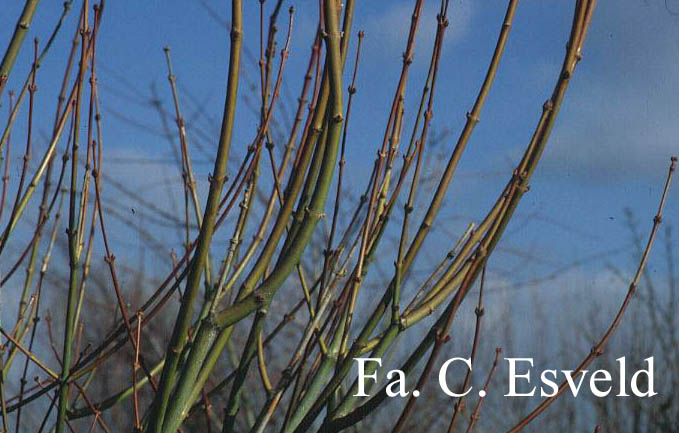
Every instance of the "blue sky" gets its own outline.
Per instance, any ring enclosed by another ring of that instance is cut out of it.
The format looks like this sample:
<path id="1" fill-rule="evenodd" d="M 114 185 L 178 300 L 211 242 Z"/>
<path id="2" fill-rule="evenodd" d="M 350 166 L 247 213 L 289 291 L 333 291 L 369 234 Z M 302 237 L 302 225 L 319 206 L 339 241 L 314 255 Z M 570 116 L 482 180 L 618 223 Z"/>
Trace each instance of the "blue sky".
<path id="1" fill-rule="evenodd" d="M 645 237 L 658 201 L 670 155 L 679 153 L 677 111 L 679 96 L 679 30 L 679 17 L 667 12 L 664 0 L 601 1 L 596 11 L 584 53 L 541 164 L 497 255 L 497 284 L 512 276 L 516 268 L 527 260 L 534 265 L 517 276 L 520 281 L 540 278 L 574 261 L 593 256 L 549 289 L 568 291 L 601 287 L 608 261 L 632 271 L 631 238 L 622 209 L 631 207 Z M 98 65 L 105 124 L 106 168 L 132 189 L 140 191 L 162 208 L 173 209 L 167 190 L 176 191 L 178 178 L 171 148 L 163 136 L 158 114 L 147 106 L 154 93 L 166 109 L 172 108 L 162 47 L 170 45 L 188 127 L 197 176 L 205 190 L 210 155 L 214 152 L 225 91 L 225 73 L 228 61 L 228 34 L 218 20 L 228 20 L 229 11 L 224 2 L 194 2 L 153 0 L 144 2 L 108 2 L 98 46 Z M 571 21 L 571 1 L 525 0 L 520 3 L 504 58 L 484 110 L 439 219 L 442 226 L 426 254 L 435 261 L 444 253 L 450 234 L 456 234 L 471 220 L 481 218 L 499 192 L 528 141 L 559 70 Z M 380 141 L 399 70 L 412 8 L 411 1 L 358 1 L 353 33 L 364 29 L 366 36 L 359 72 L 355 109 L 350 122 L 348 146 L 349 188 L 361 189 Z M 432 128 L 438 132 L 449 131 L 448 138 L 432 149 L 448 155 L 462 126 L 465 112 L 471 108 L 493 49 L 506 6 L 504 1 L 452 0 L 449 26 L 444 47 Z M 285 70 L 283 100 L 296 99 L 317 19 L 315 2 L 292 2 L 296 8 L 290 58 Z M 77 12 L 73 11 L 38 76 L 37 123 L 42 131 L 49 130 L 56 93 Z M 413 102 L 418 97 L 426 71 L 433 35 L 437 2 L 427 0 L 407 96 L 406 125 L 413 125 Z M 258 119 L 243 103 L 239 108 L 233 147 L 235 156 L 241 154 L 254 135 Z M 31 37 L 49 32 L 61 10 L 61 2 L 42 1 L 30 32 Z M 258 51 L 258 2 L 246 1 L 245 6 L 245 41 L 250 52 Z M 6 3 L 0 21 L 0 41 L 7 41 L 23 2 Z M 253 99 L 252 85 L 256 66 L 245 55 L 240 97 Z M 23 49 L 7 88 L 18 87 L 30 64 L 29 49 Z M 665 222 L 679 228 L 679 194 L 675 188 L 669 198 Z M 117 226 L 121 246 L 137 243 L 124 225 Z M 106 192 L 123 207 L 139 206 L 110 188 Z M 657 248 L 649 267 L 663 270 L 662 248 Z M 287 12 L 281 14 L 278 37 L 285 35 Z M 12 163 L 17 171 L 20 163 L 16 146 Z M 144 128 L 136 128 L 122 118 L 132 119 Z M 199 110 L 214 120 L 197 119 Z M 24 112 L 16 128 L 26 127 Z M 6 116 L 7 104 L 4 100 L 0 116 Z M 144 218 L 142 209 L 129 218 Z"/>

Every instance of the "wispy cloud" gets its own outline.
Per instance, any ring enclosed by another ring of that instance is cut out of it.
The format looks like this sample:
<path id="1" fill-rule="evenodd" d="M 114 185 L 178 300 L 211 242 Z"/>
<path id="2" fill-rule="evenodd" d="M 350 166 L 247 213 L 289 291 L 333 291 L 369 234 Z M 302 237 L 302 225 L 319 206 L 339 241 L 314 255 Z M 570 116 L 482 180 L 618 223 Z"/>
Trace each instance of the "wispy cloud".
<path id="1" fill-rule="evenodd" d="M 614 179 L 620 176 L 642 176 L 665 168 L 670 154 L 679 154 L 677 111 L 677 101 L 679 97 L 679 46 L 667 42 L 679 38 L 679 20 L 657 5 L 639 2 L 623 7 L 602 3 L 601 20 L 595 21 L 586 49 L 582 74 L 574 84 L 571 97 L 564 108 L 567 120 L 561 119 L 566 126 L 556 128 L 554 139 L 554 145 L 545 162 L 553 166 L 586 173 L 594 178 Z"/>
<path id="2" fill-rule="evenodd" d="M 382 46 L 387 53 L 395 52 L 400 53 L 404 49 L 407 39 L 413 11 L 413 2 L 397 1 L 392 3 L 385 9 L 384 7 L 371 11 L 373 15 L 370 20 L 366 32 L 370 34 L 374 44 Z M 449 8 L 449 25 L 444 43 L 449 44 L 462 38 L 468 29 L 474 10 L 472 2 L 468 0 L 453 0 Z M 418 32 L 417 44 L 421 46 L 432 46 L 436 31 L 436 18 L 439 11 L 439 2 L 425 2 Z"/>

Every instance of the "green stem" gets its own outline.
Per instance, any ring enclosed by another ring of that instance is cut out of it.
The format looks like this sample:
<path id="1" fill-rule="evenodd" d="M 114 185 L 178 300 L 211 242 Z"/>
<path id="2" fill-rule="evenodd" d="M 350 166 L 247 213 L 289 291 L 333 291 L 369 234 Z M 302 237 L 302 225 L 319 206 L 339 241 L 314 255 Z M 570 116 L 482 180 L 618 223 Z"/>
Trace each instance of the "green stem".
<path id="1" fill-rule="evenodd" d="M 36 10 L 40 0 L 26 0 L 23 10 L 16 25 L 12 38 L 0 64 L 0 98 L 13 67 L 19 52 L 34 16 Z"/>
<path id="2" fill-rule="evenodd" d="M 489 93 L 493 81 L 506 43 L 516 7 L 516 1 L 512 0 L 509 5 L 492 59 L 472 111 L 467 114 L 467 121 L 460 135 L 425 216 L 401 263 L 401 272 L 405 274 L 410 267 L 418 253 L 428 233 L 442 203 L 459 161 L 473 131 L 474 127 L 478 122 L 481 110 Z M 392 280 L 379 303 L 349 351 L 349 353 L 335 375 L 326 387 L 316 403 L 306 416 L 298 429 L 300 431 L 309 426 L 321 410 L 324 404 L 337 388 L 349 372 L 353 357 L 363 349 L 371 335 L 380 322 L 389 304 L 393 299 L 393 293 L 396 281 Z"/>
<path id="3" fill-rule="evenodd" d="M 209 316 L 201 322 L 200 331 L 198 335 L 193 343 L 187 359 L 182 369 L 181 374 L 182 379 L 189 377 L 196 377 L 201 367 L 201 362 L 207 356 L 208 352 L 218 335 L 218 330 L 213 321 L 212 317 Z M 183 379 L 169 404 L 162 427 L 162 431 L 167 433 L 176 432 L 184 418 L 188 415 L 188 411 L 191 403 L 189 398 L 192 390 L 192 383 Z M 184 402 L 190 402 L 185 405 Z"/>
<path id="4" fill-rule="evenodd" d="M 567 52 L 562 70 L 551 98 L 544 106 L 542 115 L 532 139 L 527 148 L 523 158 L 502 195 L 507 194 L 507 199 L 503 201 L 498 215 L 481 242 L 458 291 L 446 310 L 426 337 L 401 368 L 406 374 L 412 370 L 428 349 L 441 335 L 439 329 L 449 329 L 454 314 L 500 239 L 520 200 L 527 189 L 528 182 L 535 169 L 546 144 L 558 110 L 579 57 L 585 33 L 593 11 L 595 2 L 584 2 L 577 4 Z M 376 408 L 385 400 L 384 387 L 378 394 L 361 407 L 348 414 L 338 414 L 333 426 L 324 430 L 331 432 L 352 425 Z"/>
<path id="5" fill-rule="evenodd" d="M 212 240 L 221 194 L 226 176 L 226 169 L 231 142 L 237 100 L 242 39 L 242 0 L 232 0 L 232 9 L 231 45 L 226 97 L 217 155 L 213 172 L 206 206 L 194 257 L 190 265 L 184 296 L 166 355 L 166 361 L 161 377 L 159 390 L 152 409 L 152 417 L 149 432 L 160 433 L 163 428 L 165 415 L 169 402 L 179 361 L 179 356 L 188 340 L 187 332 L 191 322 L 191 318 L 210 244 Z"/>
<path id="6" fill-rule="evenodd" d="M 9 119 L 0 139 L 0 164 L 3 160 L 2 151 L 5 143 L 11 132 L 12 126 L 18 114 L 19 108 L 24 97 L 28 90 L 31 79 L 32 72 L 30 72 L 27 77 L 18 96 L 16 103 L 11 110 Z M 71 8 L 72 0 L 64 3 L 64 8 L 60 17 L 47 42 L 43 47 L 36 63 L 36 69 L 38 69 L 49 50 L 65 19 Z"/>
<path id="7" fill-rule="evenodd" d="M 301 255 L 306 247 L 317 224 L 322 216 L 328 192 L 334 172 L 337 155 L 343 117 L 342 112 L 342 55 L 340 47 L 340 34 L 337 23 L 337 11 L 334 5 L 330 6 L 330 2 L 326 2 L 325 10 L 326 30 L 326 43 L 328 51 L 328 86 L 330 94 L 328 112 L 328 142 L 324 154 L 321 168 L 314 192 L 300 228 L 290 246 L 279 259 L 274 270 L 255 292 L 248 295 L 239 302 L 217 314 L 216 320 L 220 327 L 230 326 L 253 312 L 271 298 L 300 261 Z M 319 112 L 326 112 L 321 109 L 322 98 L 314 116 L 320 121 Z M 345 15 L 345 26 L 350 17 L 350 9 L 348 3 Z M 282 224 L 281 231 L 286 227 Z"/>
<path id="8" fill-rule="evenodd" d="M 87 61 L 87 39 L 89 34 L 87 26 L 88 20 L 88 4 L 85 0 L 81 34 L 82 39 L 81 54 L 75 104 L 71 170 L 71 178 L 69 208 L 68 243 L 70 273 L 63 347 L 62 371 L 60 376 L 61 386 L 59 391 L 56 433 L 63 433 L 65 428 L 67 412 L 69 402 L 70 384 L 67 383 L 73 358 L 73 345 L 75 333 L 75 325 L 78 289 L 78 270 L 80 263 L 79 243 L 77 225 L 78 227 L 77 188 L 78 148 L 79 144 L 80 114 L 84 79 Z"/>

